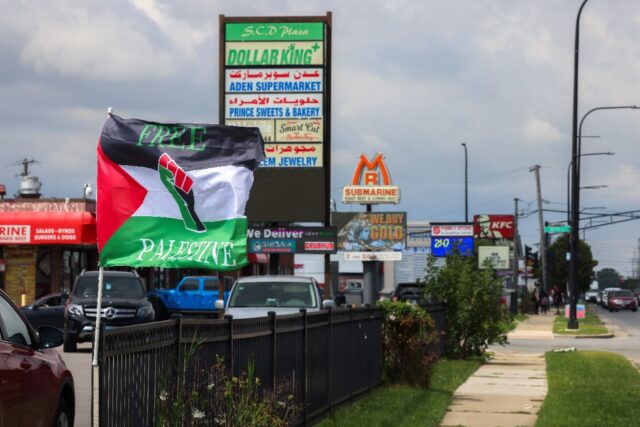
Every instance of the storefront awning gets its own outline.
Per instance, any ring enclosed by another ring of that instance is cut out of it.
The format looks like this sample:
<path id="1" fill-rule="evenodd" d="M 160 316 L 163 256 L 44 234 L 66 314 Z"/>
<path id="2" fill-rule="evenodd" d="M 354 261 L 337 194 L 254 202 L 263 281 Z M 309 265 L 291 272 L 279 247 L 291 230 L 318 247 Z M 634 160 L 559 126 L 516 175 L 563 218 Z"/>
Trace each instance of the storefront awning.
<path id="1" fill-rule="evenodd" d="M 28 211 L 24 212 L 0 212 L 0 245 L 96 245 L 96 223 L 95 214 L 88 212 L 35 212 Z"/>
<path id="2" fill-rule="evenodd" d="M 268 264 L 269 262 L 269 258 L 267 254 L 255 254 L 249 253 L 248 255 L 248 259 L 251 264 Z"/>

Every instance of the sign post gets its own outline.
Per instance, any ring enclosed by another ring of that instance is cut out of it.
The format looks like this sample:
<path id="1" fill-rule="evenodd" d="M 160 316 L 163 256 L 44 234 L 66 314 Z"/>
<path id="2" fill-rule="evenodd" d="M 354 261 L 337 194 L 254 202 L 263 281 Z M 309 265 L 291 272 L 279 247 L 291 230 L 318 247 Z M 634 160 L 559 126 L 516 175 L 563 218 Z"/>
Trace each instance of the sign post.
<path id="1" fill-rule="evenodd" d="M 383 153 L 377 153 L 371 161 L 363 154 L 361 154 L 350 184 L 344 187 L 342 200 L 344 204 L 353 203 L 364 204 L 366 208 L 366 214 L 357 214 L 361 217 L 351 220 L 338 234 L 338 248 L 345 250 L 345 260 L 359 260 L 363 262 L 364 286 L 366 298 L 365 303 L 373 305 L 380 290 L 378 283 L 379 260 L 386 260 L 394 261 L 401 259 L 401 251 L 405 241 L 406 223 L 405 213 L 372 213 L 372 204 L 397 204 L 400 200 L 400 191 L 398 187 L 391 184 L 390 174 L 384 161 Z"/>

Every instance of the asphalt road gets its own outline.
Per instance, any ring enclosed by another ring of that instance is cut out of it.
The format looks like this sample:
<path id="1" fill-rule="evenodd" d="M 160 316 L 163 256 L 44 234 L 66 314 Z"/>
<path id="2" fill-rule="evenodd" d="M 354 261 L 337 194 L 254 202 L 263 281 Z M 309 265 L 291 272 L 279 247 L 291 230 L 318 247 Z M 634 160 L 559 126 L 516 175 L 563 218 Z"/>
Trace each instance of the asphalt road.
<path id="1" fill-rule="evenodd" d="M 507 346 L 491 346 L 489 350 L 506 350 L 527 353 L 538 353 L 558 349 L 573 347 L 579 350 L 598 350 L 619 353 L 634 361 L 640 367 L 640 312 L 622 311 L 612 313 L 594 305 L 597 314 L 604 322 L 611 322 L 615 336 L 611 338 L 565 338 L 543 339 L 511 339 Z"/>
<path id="2" fill-rule="evenodd" d="M 61 345 L 58 350 L 62 356 L 68 368 L 72 373 L 74 380 L 76 406 L 75 415 L 76 417 L 74 427 L 91 427 L 91 382 L 92 362 L 91 343 L 78 344 L 78 351 L 74 353 L 64 353 Z"/>

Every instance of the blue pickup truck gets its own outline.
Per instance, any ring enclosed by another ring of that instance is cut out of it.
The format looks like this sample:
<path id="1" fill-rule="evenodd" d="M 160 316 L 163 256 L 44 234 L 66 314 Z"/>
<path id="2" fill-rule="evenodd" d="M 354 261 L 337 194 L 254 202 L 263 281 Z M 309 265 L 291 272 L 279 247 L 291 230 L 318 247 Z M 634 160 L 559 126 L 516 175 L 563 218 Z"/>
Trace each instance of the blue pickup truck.
<path id="1" fill-rule="evenodd" d="M 156 289 L 148 291 L 148 298 L 154 308 L 156 315 L 156 320 L 164 320 L 174 313 L 202 315 L 210 315 L 215 313 L 215 302 L 218 298 L 219 292 L 220 279 L 215 276 L 185 276 L 174 288 L 166 289 Z M 225 304 L 228 298 L 229 289 L 225 287 L 224 298 Z"/>

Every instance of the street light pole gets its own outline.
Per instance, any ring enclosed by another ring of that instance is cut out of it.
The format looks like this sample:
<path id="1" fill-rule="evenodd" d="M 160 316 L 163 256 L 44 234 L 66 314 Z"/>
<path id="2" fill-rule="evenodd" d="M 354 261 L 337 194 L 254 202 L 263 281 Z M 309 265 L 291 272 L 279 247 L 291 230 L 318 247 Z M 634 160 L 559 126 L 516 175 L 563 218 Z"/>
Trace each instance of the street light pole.
<path id="1" fill-rule="evenodd" d="M 468 220 L 468 159 L 467 146 L 465 142 L 464 142 L 460 144 L 464 147 L 465 155 L 465 221 L 467 224 Z"/>
<path id="2" fill-rule="evenodd" d="M 581 14 L 584 7 L 588 0 L 584 0 L 579 9 L 576 20 L 574 58 L 574 69 L 572 135 L 572 194 L 571 223 L 572 225 L 570 243 L 570 275 L 569 280 L 570 294 L 570 317 L 568 322 L 567 329 L 579 329 L 576 313 L 576 306 L 577 298 L 576 294 L 577 268 L 577 256 L 578 236 L 577 232 L 578 226 L 578 194 L 579 190 L 578 179 L 578 155 L 577 124 L 578 92 L 579 47 L 579 26 Z"/>
<path id="3" fill-rule="evenodd" d="M 567 170 L 567 224 L 570 225 L 571 223 L 570 196 L 570 175 L 569 175 L 573 161 L 570 161 Z M 586 153 L 578 155 L 581 157 L 587 156 L 604 155 L 614 155 L 614 152 L 599 152 L 595 153 Z"/>
<path id="4" fill-rule="evenodd" d="M 628 105 L 626 106 L 606 106 L 593 108 L 583 115 L 579 125 L 578 132 L 573 145 L 572 172 L 571 186 L 572 190 L 570 223 L 571 227 L 570 242 L 570 269 L 569 274 L 570 302 L 570 317 L 568 323 L 567 329 L 579 329 L 576 313 L 577 297 L 578 265 L 579 220 L 580 174 L 580 166 L 582 127 L 585 120 L 590 114 L 596 111 L 603 110 L 638 109 L 636 105 Z M 604 186 L 590 186 L 585 188 L 601 188 Z"/>

